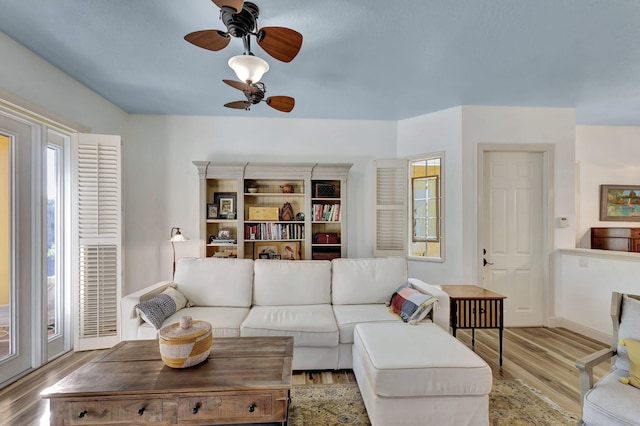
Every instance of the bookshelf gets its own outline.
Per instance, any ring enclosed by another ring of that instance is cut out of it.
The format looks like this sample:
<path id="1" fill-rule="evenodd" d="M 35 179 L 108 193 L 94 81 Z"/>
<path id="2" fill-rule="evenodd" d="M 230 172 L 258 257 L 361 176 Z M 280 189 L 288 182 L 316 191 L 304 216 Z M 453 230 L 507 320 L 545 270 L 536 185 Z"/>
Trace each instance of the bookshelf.
<path id="1" fill-rule="evenodd" d="M 286 259 L 329 259 L 347 256 L 347 242 L 346 197 L 348 172 L 352 165 L 343 163 L 221 163 L 202 161 L 193 161 L 199 172 L 200 190 L 199 200 L 201 253 L 203 257 L 224 257 Z"/>

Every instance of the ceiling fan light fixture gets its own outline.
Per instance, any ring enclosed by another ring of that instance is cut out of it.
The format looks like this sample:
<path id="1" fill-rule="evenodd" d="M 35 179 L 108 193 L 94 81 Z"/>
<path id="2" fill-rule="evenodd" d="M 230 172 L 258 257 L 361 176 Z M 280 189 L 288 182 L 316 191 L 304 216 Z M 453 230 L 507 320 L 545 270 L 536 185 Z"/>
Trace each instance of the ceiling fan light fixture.
<path id="1" fill-rule="evenodd" d="M 248 55 L 240 55 L 234 56 L 229 59 L 228 64 L 234 71 L 237 75 L 238 79 L 249 84 L 259 82 L 264 74 L 269 70 L 269 66 L 266 61 L 253 55 Z"/>

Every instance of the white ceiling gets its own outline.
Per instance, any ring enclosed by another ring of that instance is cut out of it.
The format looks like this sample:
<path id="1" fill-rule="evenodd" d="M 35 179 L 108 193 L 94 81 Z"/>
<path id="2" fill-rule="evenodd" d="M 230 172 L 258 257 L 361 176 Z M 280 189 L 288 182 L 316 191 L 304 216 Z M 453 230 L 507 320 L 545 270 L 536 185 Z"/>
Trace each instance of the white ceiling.
<path id="1" fill-rule="evenodd" d="M 296 98 L 296 108 L 288 115 L 259 104 L 248 111 L 224 108 L 223 103 L 243 99 L 242 93 L 222 83 L 221 79 L 237 79 L 227 64 L 229 57 L 243 53 L 242 41 L 234 38 L 225 49 L 214 53 L 191 45 L 182 38 L 189 32 L 204 29 L 226 29 L 219 19 L 219 8 L 209 0 L 0 0 L 0 30 L 129 113 L 193 115 L 398 120 L 461 105 L 543 106 L 576 108 L 578 124 L 640 125 L 640 0 L 253 0 L 261 9 L 258 26 L 285 26 L 304 34 L 302 50 L 291 63 L 278 62 L 253 43 L 253 52 L 269 62 L 271 69 L 262 80 L 267 86 L 267 95 L 287 95 Z"/>

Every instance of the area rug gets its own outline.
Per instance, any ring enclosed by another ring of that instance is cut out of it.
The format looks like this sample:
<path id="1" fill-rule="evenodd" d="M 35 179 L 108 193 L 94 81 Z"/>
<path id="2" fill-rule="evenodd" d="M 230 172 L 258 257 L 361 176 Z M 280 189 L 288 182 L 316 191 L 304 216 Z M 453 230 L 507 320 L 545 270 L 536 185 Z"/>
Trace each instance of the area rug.
<path id="1" fill-rule="evenodd" d="M 292 400 L 289 415 L 289 426 L 317 426 L 340 425 L 364 426 L 371 425 L 356 383 L 347 384 L 330 384 L 293 386 L 291 393 Z M 557 425 L 574 425 L 578 419 L 568 413 L 564 412 L 552 402 L 548 400 L 537 391 L 516 380 L 494 380 L 494 385 L 490 396 L 489 409 L 490 425 L 500 426 L 525 425 L 538 425 L 542 426 Z"/>

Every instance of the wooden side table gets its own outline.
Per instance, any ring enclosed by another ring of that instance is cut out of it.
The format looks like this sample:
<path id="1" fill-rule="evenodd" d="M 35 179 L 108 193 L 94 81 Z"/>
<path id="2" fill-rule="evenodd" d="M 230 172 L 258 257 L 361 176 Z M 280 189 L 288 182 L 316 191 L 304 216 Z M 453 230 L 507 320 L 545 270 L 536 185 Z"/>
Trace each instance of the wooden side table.
<path id="1" fill-rule="evenodd" d="M 457 329 L 472 329 L 472 346 L 475 346 L 475 328 L 484 329 L 497 328 L 499 331 L 499 363 L 502 367 L 502 350 L 504 319 L 504 310 L 503 301 L 507 297 L 474 285 L 441 285 L 442 290 L 449 294 L 450 300 L 450 324 L 452 328 L 453 335 L 455 338 Z"/>

